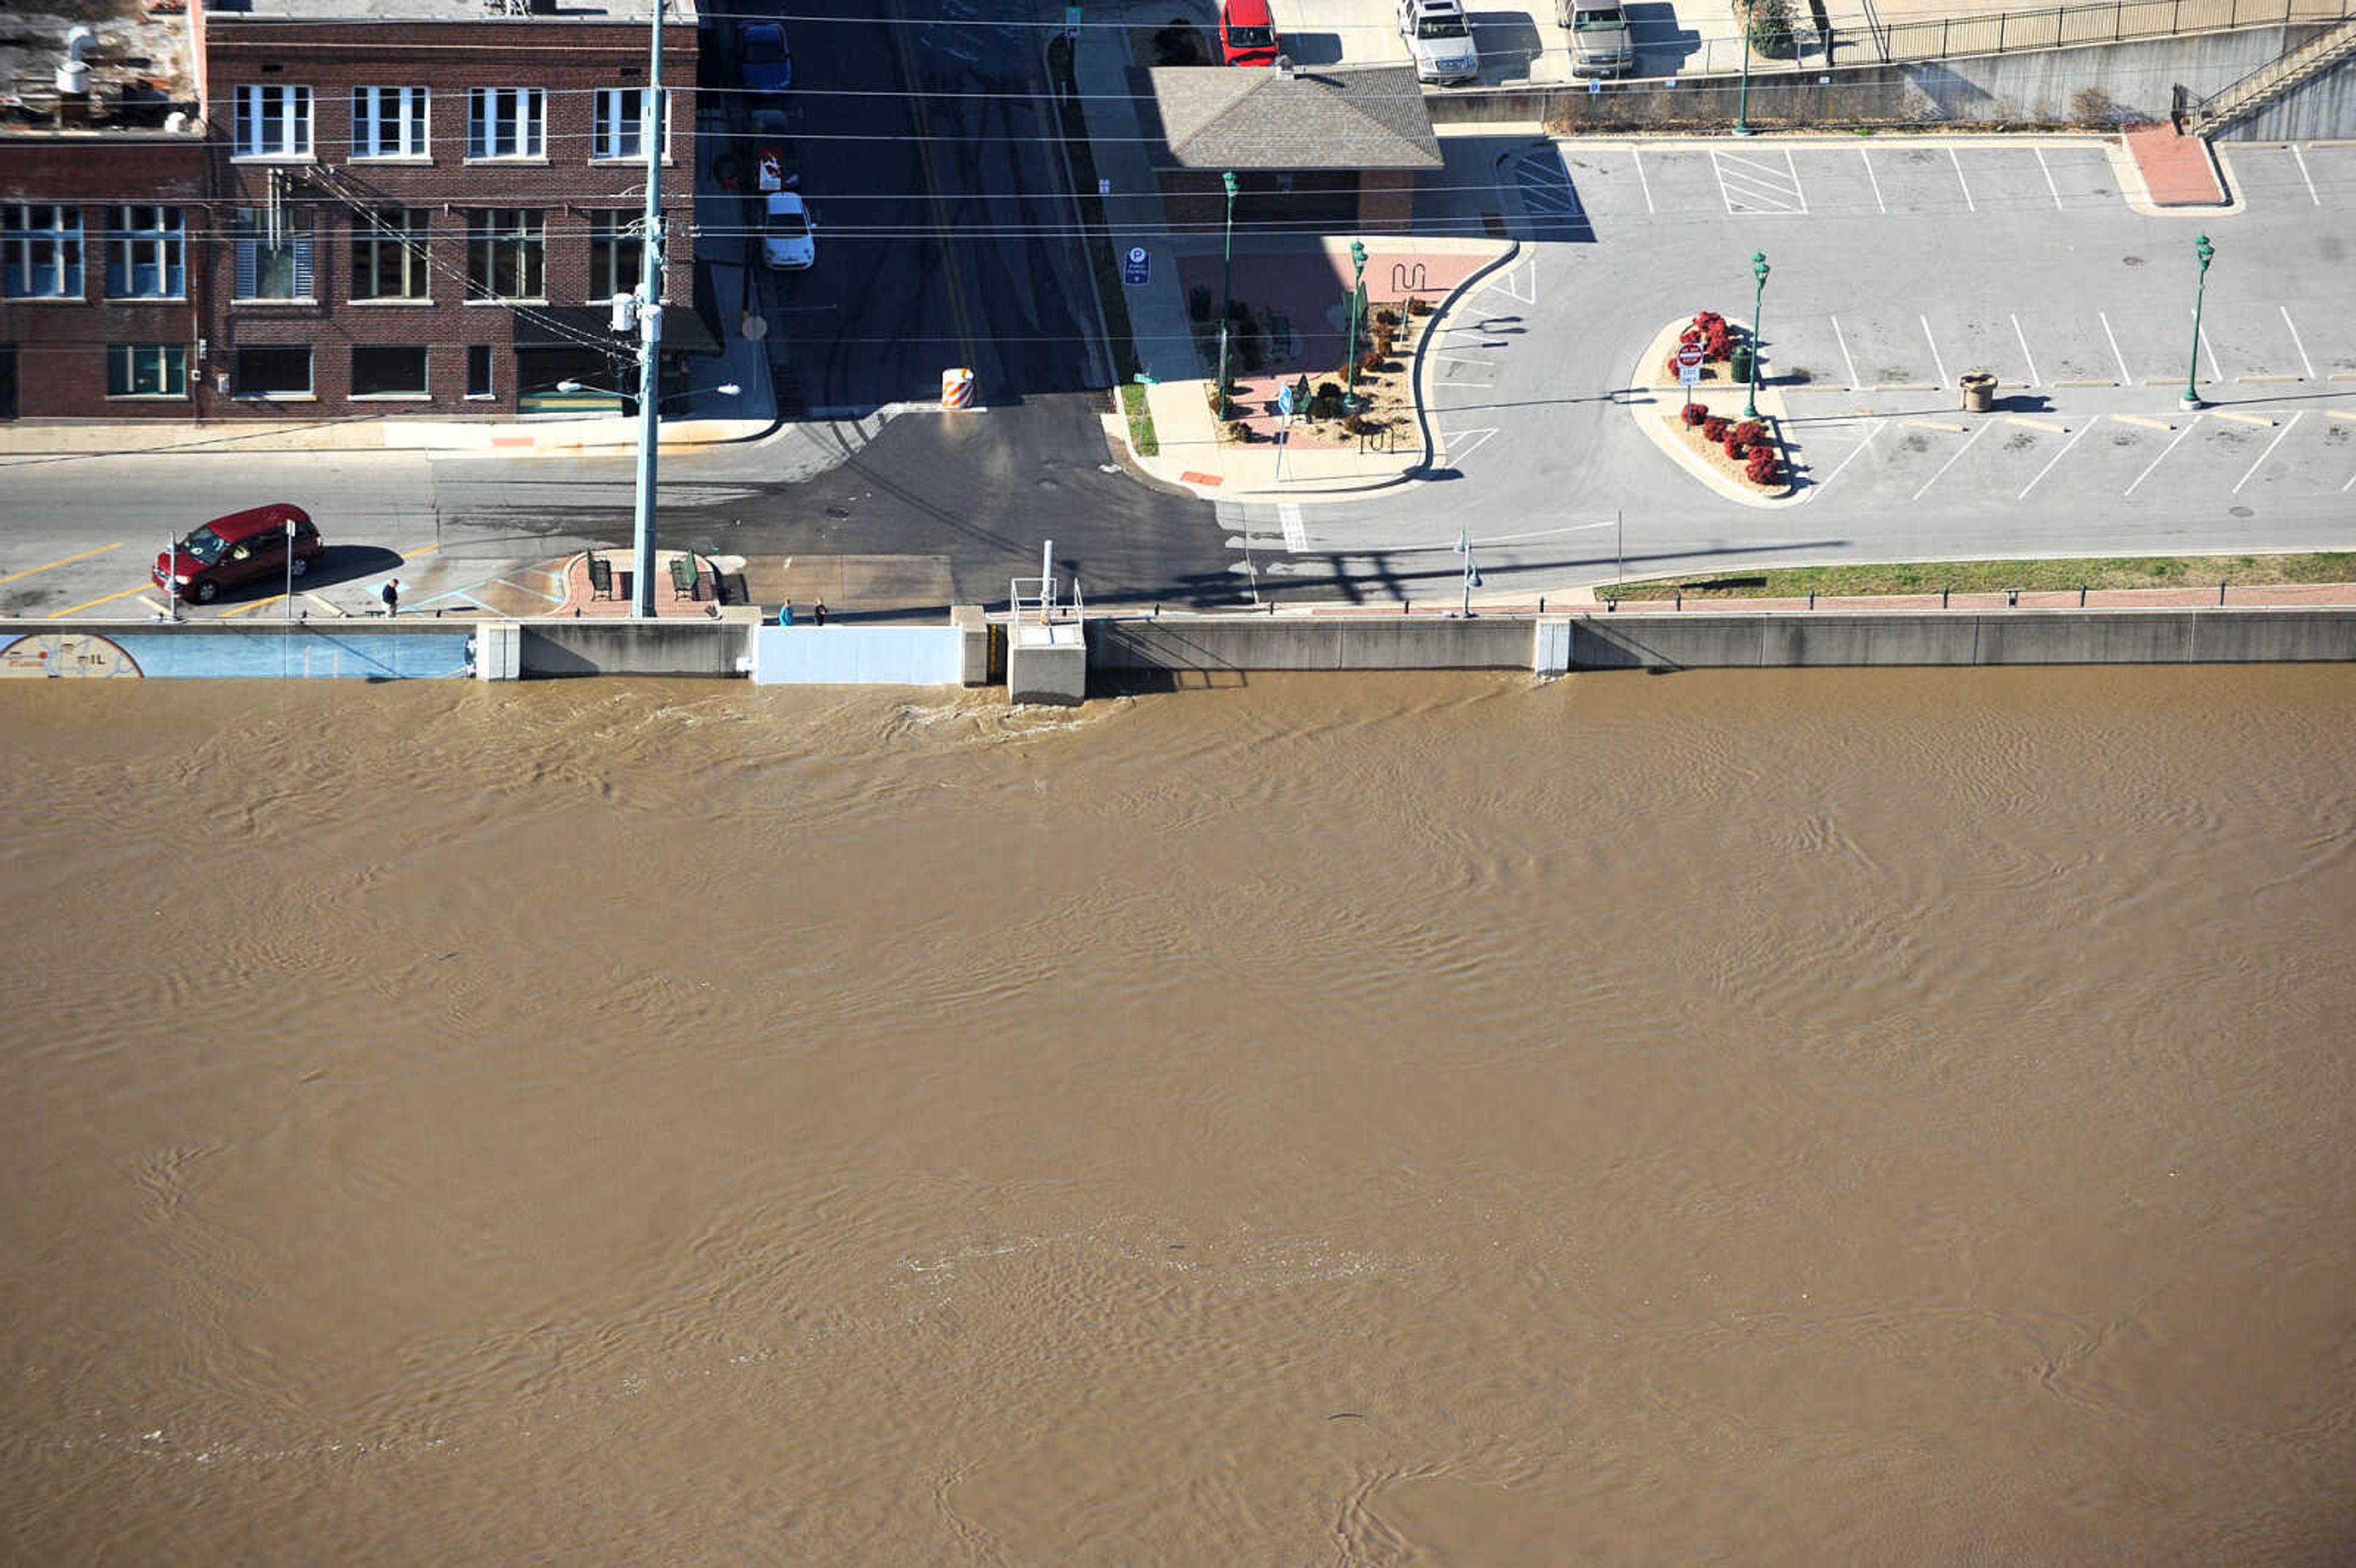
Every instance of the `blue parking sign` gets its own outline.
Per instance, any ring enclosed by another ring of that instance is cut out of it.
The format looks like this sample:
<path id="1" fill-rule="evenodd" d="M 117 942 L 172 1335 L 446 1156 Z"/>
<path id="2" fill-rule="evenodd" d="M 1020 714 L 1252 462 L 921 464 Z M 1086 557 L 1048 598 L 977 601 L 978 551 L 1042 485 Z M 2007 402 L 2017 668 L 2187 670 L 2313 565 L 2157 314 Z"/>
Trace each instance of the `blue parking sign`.
<path id="1" fill-rule="evenodd" d="M 1144 247 L 1131 247 L 1124 254 L 1122 271 L 1124 283 L 1129 286 L 1144 286 L 1149 283 L 1151 261 L 1149 253 Z"/>

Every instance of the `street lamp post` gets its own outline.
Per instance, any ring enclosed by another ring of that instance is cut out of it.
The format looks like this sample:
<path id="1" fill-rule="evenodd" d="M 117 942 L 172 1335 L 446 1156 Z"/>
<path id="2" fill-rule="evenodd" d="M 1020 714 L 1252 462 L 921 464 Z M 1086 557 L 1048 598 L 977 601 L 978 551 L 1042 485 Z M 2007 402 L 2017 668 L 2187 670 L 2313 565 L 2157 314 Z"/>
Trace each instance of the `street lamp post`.
<path id="1" fill-rule="evenodd" d="M 1733 135 L 1749 137 L 1752 133 L 1747 122 L 1747 109 L 1753 12 L 1756 0 L 1747 0 L 1744 8 L 1744 26 L 1741 40 L 1741 82 L 1737 122 L 1733 128 Z"/>
<path id="2" fill-rule="evenodd" d="M 634 498 L 634 616 L 652 617 L 656 613 L 653 578 L 659 435 L 659 392 L 664 265 L 664 239 L 660 200 L 663 143 L 668 110 L 663 77 L 665 4 L 659 0 L 650 8 L 650 64 L 641 123 L 646 171 L 640 277 L 631 309 L 639 336 L 639 423 Z"/>
<path id="3" fill-rule="evenodd" d="M 1461 613 L 1463 618 L 1472 618 L 1471 595 L 1474 589 L 1483 585 L 1469 539 L 1469 532 L 1460 528 L 1460 537 L 1454 547 L 1454 551 L 1463 557 L 1464 561 L 1462 577 L 1462 592 Z"/>
<path id="4" fill-rule="evenodd" d="M 1230 407 L 1228 397 L 1228 351 L 1230 330 L 1233 211 L 1239 187 L 1235 173 L 1228 171 L 1222 174 L 1226 202 L 1217 392 L 1217 417 L 1223 420 L 1228 417 Z"/>
<path id="5" fill-rule="evenodd" d="M 1346 374 L 1345 402 L 1354 412 L 1358 406 L 1355 387 L 1358 365 L 1358 340 L 1364 301 L 1363 275 L 1368 254 L 1361 240 L 1353 240 L 1349 251 L 1354 266 L 1354 283 L 1349 304 L 1349 333 L 1345 348 Z"/>
<path id="6" fill-rule="evenodd" d="M 1752 262 L 1755 282 L 1753 324 L 1751 336 L 1751 371 L 1745 419 L 1757 419 L 1756 395 L 1760 382 L 1760 368 L 1763 340 L 1761 335 L 1761 314 L 1764 284 L 1770 273 L 1770 267 L 1762 252 L 1754 252 Z"/>
<path id="7" fill-rule="evenodd" d="M 294 616 L 293 595 L 294 553 L 296 542 L 296 523 L 291 516 L 284 520 L 285 557 L 284 618 L 291 621 Z"/>
<path id="8" fill-rule="evenodd" d="M 2197 390 L 2198 368 L 2201 346 L 2201 317 L 2205 291 L 2205 277 L 2214 253 L 2214 249 L 2206 234 L 2196 240 L 2195 251 L 2199 261 L 2191 355 L 2186 388 L 2179 403 L 2183 410 L 2191 411 L 2202 408 L 2204 404 Z"/>

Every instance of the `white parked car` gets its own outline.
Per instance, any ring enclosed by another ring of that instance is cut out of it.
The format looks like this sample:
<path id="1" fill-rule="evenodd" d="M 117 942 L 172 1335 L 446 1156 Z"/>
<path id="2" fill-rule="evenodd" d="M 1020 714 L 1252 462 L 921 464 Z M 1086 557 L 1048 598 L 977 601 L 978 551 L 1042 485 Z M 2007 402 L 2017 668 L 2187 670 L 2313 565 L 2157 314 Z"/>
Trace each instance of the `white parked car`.
<path id="1" fill-rule="evenodd" d="M 771 269 L 799 270 L 813 266 L 815 259 L 814 229 L 802 197 L 793 190 L 773 192 L 766 197 L 762 237 L 763 260 Z"/>
<path id="2" fill-rule="evenodd" d="M 1413 59 L 1419 81 L 1440 84 L 1461 83 L 1477 78 L 1478 56 L 1466 15 L 1459 0 L 1399 0 L 1398 15 L 1398 31 Z"/>

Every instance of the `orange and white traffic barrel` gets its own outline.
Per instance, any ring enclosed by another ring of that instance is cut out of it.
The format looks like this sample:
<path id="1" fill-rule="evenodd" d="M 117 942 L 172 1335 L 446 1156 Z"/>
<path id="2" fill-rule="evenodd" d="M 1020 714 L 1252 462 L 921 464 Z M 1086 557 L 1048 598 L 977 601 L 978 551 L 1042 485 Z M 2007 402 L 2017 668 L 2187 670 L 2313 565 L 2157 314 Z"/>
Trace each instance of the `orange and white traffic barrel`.
<path id="1" fill-rule="evenodd" d="M 969 368 L 958 368 L 943 370 L 941 377 L 940 405 L 946 409 L 960 409 L 973 406 L 975 373 Z"/>

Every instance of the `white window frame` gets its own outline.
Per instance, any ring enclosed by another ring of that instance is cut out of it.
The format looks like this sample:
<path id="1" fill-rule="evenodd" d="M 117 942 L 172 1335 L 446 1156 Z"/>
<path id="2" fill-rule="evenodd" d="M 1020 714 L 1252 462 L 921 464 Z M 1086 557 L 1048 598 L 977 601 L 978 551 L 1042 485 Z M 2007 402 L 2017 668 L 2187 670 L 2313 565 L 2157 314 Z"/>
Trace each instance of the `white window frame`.
<path id="1" fill-rule="evenodd" d="M 617 275 L 608 278 L 607 272 L 618 274 L 623 269 L 621 255 L 626 250 L 637 270 L 643 272 L 643 212 L 636 209 L 600 209 L 590 212 L 590 272 L 588 300 L 602 304 L 616 293 L 636 293 L 636 278 L 624 287 Z M 601 251 L 610 247 L 610 268 L 600 266 Z"/>
<path id="2" fill-rule="evenodd" d="M 112 300 L 177 300 L 186 298 L 185 227 L 182 208 L 171 205 L 136 204 L 108 207 L 106 297 Z M 134 283 L 142 266 L 153 270 L 157 283 L 153 291 L 139 291 Z"/>
<path id="3" fill-rule="evenodd" d="M 355 87 L 352 91 L 351 158 L 355 161 L 427 161 L 430 157 L 430 91 L 423 86 L 403 87 Z"/>
<path id="4" fill-rule="evenodd" d="M 645 123 L 652 116 L 654 92 L 650 88 L 596 89 L 594 101 L 591 162 L 644 162 Z M 663 95 L 663 131 L 659 156 L 667 165 L 671 155 L 668 133 L 669 94 Z M 632 94 L 637 98 L 635 121 L 626 113 Z"/>
<path id="5" fill-rule="evenodd" d="M 241 83 L 234 89 L 233 160 L 248 162 L 309 162 L 314 160 L 313 123 L 315 94 L 307 84 L 273 83 Z"/>
<path id="6" fill-rule="evenodd" d="M 467 163 L 533 161 L 545 162 L 545 91 L 538 88 L 469 88 Z"/>
<path id="7" fill-rule="evenodd" d="M 110 400 L 184 400 L 187 399 L 187 349 L 184 344 L 114 344 L 107 346 L 107 396 Z M 152 368 L 159 389 L 135 390 L 142 368 Z M 122 371 L 122 379 L 134 390 L 115 391 L 118 368 Z M 176 390 L 169 384 L 176 379 L 178 384 Z"/>
<path id="8" fill-rule="evenodd" d="M 312 212 L 307 208 L 286 208 L 280 213 L 282 246 L 270 245 L 268 208 L 237 208 L 232 213 L 233 242 L 232 304 L 304 303 L 316 303 L 316 240 Z M 289 253 L 289 276 L 295 292 L 283 294 L 251 292 L 262 287 L 262 252 L 284 248 Z"/>
<path id="9" fill-rule="evenodd" d="M 70 203 L 8 203 L 0 208 L 5 215 L 5 228 L 0 228 L 0 253 L 5 253 L 5 272 L 17 281 L 5 294 L 10 300 L 80 302 L 87 298 L 86 288 L 83 216 L 80 206 Z M 34 287 L 35 279 L 45 270 L 54 278 L 57 287 L 44 290 Z M 45 251 L 49 258 L 45 266 L 36 259 Z"/>

